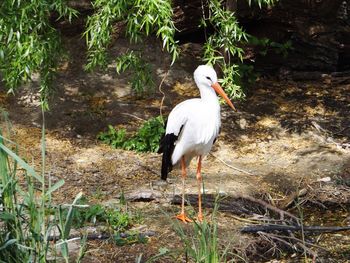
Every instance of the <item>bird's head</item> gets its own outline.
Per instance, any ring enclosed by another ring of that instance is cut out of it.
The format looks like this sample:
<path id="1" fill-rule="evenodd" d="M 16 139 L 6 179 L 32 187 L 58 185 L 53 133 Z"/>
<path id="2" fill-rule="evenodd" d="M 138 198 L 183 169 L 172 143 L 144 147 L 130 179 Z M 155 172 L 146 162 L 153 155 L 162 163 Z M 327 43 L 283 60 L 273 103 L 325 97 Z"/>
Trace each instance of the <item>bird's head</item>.
<path id="1" fill-rule="evenodd" d="M 196 83 L 199 87 L 203 87 L 212 88 L 221 96 L 222 96 L 228 105 L 234 110 L 236 110 L 232 103 L 218 82 L 217 75 L 215 71 L 212 66 L 206 65 L 201 65 L 197 67 L 197 68 L 194 72 L 194 79 Z"/>

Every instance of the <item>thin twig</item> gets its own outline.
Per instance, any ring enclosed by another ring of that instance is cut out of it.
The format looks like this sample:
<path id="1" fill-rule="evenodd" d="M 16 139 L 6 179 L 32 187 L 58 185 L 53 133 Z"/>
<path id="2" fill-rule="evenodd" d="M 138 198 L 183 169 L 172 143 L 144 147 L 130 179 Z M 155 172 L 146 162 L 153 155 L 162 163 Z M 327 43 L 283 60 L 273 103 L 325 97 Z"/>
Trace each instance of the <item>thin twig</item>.
<path id="1" fill-rule="evenodd" d="M 233 166 L 225 162 L 225 161 L 211 153 L 210 154 L 210 155 L 217 159 L 225 165 L 230 168 L 249 175 L 255 176 L 255 175 L 249 172 Z"/>
<path id="2" fill-rule="evenodd" d="M 143 119 L 135 115 L 128 113 L 121 113 L 124 115 L 129 116 L 141 121 L 145 121 L 145 119 Z"/>
<path id="3" fill-rule="evenodd" d="M 298 242 L 302 242 L 303 241 L 295 237 L 287 236 L 283 235 L 269 234 L 271 236 L 277 236 L 281 238 L 284 238 L 293 240 Z M 330 251 L 328 250 L 327 249 L 323 247 L 309 242 L 305 242 L 306 245 L 321 249 L 326 251 Z"/>
<path id="4" fill-rule="evenodd" d="M 161 81 L 158 87 L 159 92 L 162 94 L 162 97 L 160 105 L 160 115 L 162 119 L 163 117 L 162 109 L 165 97 L 165 94 L 161 88 L 164 81 L 168 75 L 169 71 L 168 69 Z"/>
<path id="5" fill-rule="evenodd" d="M 284 240 L 282 239 L 284 238 L 296 241 L 297 242 L 296 245 L 299 245 L 303 250 L 313 256 L 313 261 L 311 262 L 315 262 L 317 255 L 317 253 L 306 246 L 307 245 L 313 247 L 314 247 L 328 251 L 328 250 L 320 246 L 307 242 L 303 241 L 302 243 L 300 239 L 294 237 L 282 236 L 271 234 L 267 234 L 272 238 L 274 238 L 280 241 Z"/>
<path id="6" fill-rule="evenodd" d="M 244 199 L 249 200 L 249 201 L 257 203 L 273 211 L 277 212 L 282 220 L 284 219 L 284 215 L 286 215 L 293 219 L 298 223 L 299 223 L 299 218 L 288 212 L 271 205 L 262 200 L 254 198 L 254 197 L 249 196 L 245 195 L 242 195 L 238 197 L 240 197 Z"/>
<path id="7" fill-rule="evenodd" d="M 255 219 L 250 219 L 244 218 L 237 216 L 231 214 L 230 217 L 232 217 L 232 218 L 237 220 L 240 221 L 248 223 L 252 223 L 252 224 L 256 223 L 257 225 L 259 222 L 259 221 Z M 222 211 L 224 211 L 223 209 Z"/>

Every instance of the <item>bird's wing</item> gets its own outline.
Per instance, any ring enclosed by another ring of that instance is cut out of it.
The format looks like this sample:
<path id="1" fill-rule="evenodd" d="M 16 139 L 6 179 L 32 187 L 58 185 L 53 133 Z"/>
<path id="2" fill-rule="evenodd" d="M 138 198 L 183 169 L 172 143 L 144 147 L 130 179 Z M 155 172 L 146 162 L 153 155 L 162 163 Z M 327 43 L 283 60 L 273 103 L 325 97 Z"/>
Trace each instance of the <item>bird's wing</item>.
<path id="1" fill-rule="evenodd" d="M 176 141 L 181 134 L 181 132 L 186 123 L 188 119 L 189 114 L 191 113 L 191 109 L 192 105 L 197 103 L 190 102 L 197 99 L 192 99 L 183 102 L 177 105 L 171 112 L 168 117 L 166 128 L 165 136 L 161 140 L 160 144 L 159 153 L 163 153 L 162 161 L 161 178 L 164 180 L 166 180 L 168 174 L 172 169 L 173 164 L 171 157 L 175 148 Z"/>
<path id="2" fill-rule="evenodd" d="M 183 102 L 179 104 L 170 112 L 167 123 L 166 130 L 166 134 L 173 134 L 178 137 L 180 133 L 187 121 L 192 111 L 193 113 L 193 109 L 194 103 L 195 105 L 198 100 L 199 99 L 191 99 Z"/>

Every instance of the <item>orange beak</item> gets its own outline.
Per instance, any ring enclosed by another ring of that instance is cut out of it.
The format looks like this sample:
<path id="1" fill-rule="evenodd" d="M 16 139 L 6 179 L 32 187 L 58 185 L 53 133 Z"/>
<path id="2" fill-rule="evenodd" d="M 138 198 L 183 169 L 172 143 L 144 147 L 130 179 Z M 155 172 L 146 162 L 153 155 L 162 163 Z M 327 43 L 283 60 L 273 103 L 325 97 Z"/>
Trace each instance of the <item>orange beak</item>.
<path id="1" fill-rule="evenodd" d="M 220 96 L 224 97 L 223 98 L 226 102 L 232 109 L 236 111 L 236 109 L 230 100 L 227 95 L 222 88 L 218 82 L 217 82 L 213 84 L 212 83 L 212 87 Z"/>

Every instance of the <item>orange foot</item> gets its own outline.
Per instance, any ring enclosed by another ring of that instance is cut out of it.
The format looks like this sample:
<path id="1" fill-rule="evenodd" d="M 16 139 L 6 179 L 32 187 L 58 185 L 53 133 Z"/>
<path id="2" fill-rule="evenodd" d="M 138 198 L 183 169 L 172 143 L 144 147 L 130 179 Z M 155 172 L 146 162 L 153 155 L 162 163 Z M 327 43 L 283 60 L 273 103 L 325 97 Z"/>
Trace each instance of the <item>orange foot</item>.
<path id="1" fill-rule="evenodd" d="M 194 221 L 189 218 L 183 213 L 182 213 L 176 216 L 175 217 L 180 220 L 184 222 L 185 223 L 189 222 L 193 222 Z"/>
<path id="2" fill-rule="evenodd" d="M 200 213 L 199 215 L 198 213 L 197 219 L 199 222 L 203 222 L 203 218 L 204 218 L 202 213 Z"/>

